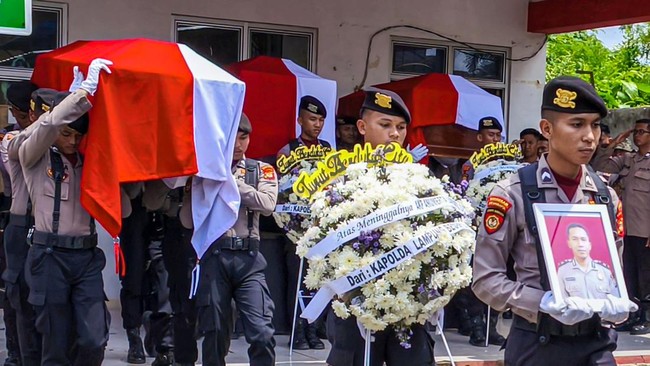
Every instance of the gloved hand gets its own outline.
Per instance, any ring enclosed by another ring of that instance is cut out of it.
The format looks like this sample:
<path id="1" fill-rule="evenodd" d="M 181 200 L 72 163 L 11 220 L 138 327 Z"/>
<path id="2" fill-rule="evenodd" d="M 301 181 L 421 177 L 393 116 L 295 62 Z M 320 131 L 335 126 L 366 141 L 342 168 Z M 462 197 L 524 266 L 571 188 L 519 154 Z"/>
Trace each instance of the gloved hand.
<path id="1" fill-rule="evenodd" d="M 638 310 L 638 306 L 633 302 L 628 299 L 618 298 L 611 295 L 607 295 L 607 299 L 605 300 L 605 304 L 600 314 L 601 319 L 614 323 L 620 323 L 624 321 L 628 318 L 630 312 L 634 312 Z"/>
<path id="2" fill-rule="evenodd" d="M 97 89 L 101 70 L 103 70 L 110 75 L 111 71 L 108 66 L 113 64 L 111 61 L 99 58 L 92 60 L 88 70 L 88 74 L 85 80 L 81 83 L 80 88 L 86 90 L 89 94 L 94 95 Z"/>
<path id="3" fill-rule="evenodd" d="M 589 306 L 586 300 L 578 297 L 567 297 L 564 302 L 556 301 L 551 291 L 547 291 L 540 302 L 540 310 L 543 312 L 548 314 L 560 322 L 567 325 L 572 325 L 590 318 L 594 315 L 593 311 Z"/>
<path id="4" fill-rule="evenodd" d="M 82 72 L 80 71 L 78 66 L 74 66 L 73 69 L 73 80 L 69 88 L 69 92 L 74 92 L 81 87 L 81 85 L 84 80 L 84 76 Z"/>
<path id="5" fill-rule="evenodd" d="M 407 146 L 406 150 L 411 154 L 413 158 L 413 162 L 418 162 L 428 155 L 428 148 L 422 144 L 419 144 L 411 150 L 410 145 L 407 145 Z"/>

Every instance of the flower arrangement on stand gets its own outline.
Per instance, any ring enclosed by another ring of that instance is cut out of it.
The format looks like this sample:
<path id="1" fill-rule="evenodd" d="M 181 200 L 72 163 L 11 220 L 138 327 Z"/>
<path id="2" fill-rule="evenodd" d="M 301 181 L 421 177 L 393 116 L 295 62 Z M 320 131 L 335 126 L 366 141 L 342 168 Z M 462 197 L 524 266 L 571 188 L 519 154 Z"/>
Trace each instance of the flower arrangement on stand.
<path id="1" fill-rule="evenodd" d="M 302 160 L 299 164 L 281 177 L 279 181 L 278 204 L 273 215 L 276 222 L 285 232 L 288 238 L 295 244 L 312 225 L 310 203 L 308 199 L 302 198 L 292 192 L 292 186 L 299 175 L 303 172 L 310 174 L 315 170 L 315 162 L 308 160 Z"/>
<path id="2" fill-rule="evenodd" d="M 329 184 L 325 190 L 313 193 L 311 204 L 311 217 L 313 224 L 297 242 L 297 254 L 308 259 L 309 267 L 305 280 L 306 287 L 319 290 L 303 315 L 309 318 L 310 306 L 315 308 L 313 314 L 320 314 L 319 307 L 335 297 L 332 306 L 336 315 L 342 318 L 354 315 L 362 326 L 371 331 L 380 331 L 390 327 L 396 330 L 404 347 L 409 347 L 410 329 L 414 324 L 423 324 L 445 306 L 457 290 L 470 284 L 473 272 L 469 264 L 475 244 L 475 233 L 469 225 L 473 217 L 473 209 L 470 203 L 452 191 L 440 180 L 430 175 L 427 166 L 410 163 L 385 165 L 360 162 L 348 166 L 342 177 Z"/>

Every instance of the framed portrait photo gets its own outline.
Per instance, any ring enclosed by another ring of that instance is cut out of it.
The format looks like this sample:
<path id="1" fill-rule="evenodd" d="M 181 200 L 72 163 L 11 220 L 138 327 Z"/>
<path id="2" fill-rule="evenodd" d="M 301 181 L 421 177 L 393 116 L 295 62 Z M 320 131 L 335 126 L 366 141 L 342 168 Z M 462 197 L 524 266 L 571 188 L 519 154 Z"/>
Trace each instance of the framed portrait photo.
<path id="1" fill-rule="evenodd" d="M 618 256 L 612 224 L 606 205 L 574 204 L 533 204 L 534 212 L 551 289 L 555 298 L 562 301 L 567 297 L 580 297 L 588 300 L 593 310 L 597 312 L 601 310 L 608 295 L 628 299 L 620 261 Z"/>

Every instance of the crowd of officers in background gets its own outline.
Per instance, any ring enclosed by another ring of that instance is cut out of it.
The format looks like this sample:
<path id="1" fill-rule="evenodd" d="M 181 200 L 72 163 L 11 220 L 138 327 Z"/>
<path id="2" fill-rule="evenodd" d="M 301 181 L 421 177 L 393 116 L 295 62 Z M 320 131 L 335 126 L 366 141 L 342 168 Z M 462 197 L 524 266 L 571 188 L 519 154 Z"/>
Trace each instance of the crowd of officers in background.
<path id="1" fill-rule="evenodd" d="M 7 92 L 11 112 L 18 122 L 15 131 L 7 131 L 3 140 L 4 185 L 3 208 L 4 247 L 3 276 L 7 294 L 3 300 L 8 355 L 5 365 L 101 365 L 107 340 L 110 317 L 106 309 L 101 272 L 105 264 L 104 253 L 98 248 L 94 222 L 80 206 L 79 197 L 82 157 L 76 149 L 89 124 L 86 113 L 91 107 L 85 95 L 95 93 L 100 72 L 109 73 L 107 63 L 92 64 L 87 78 L 68 93 L 41 89 L 28 82 L 14 83 Z M 203 365 L 223 365 L 232 338 L 242 333 L 248 342 L 251 364 L 270 365 L 275 363 L 274 308 L 264 274 L 267 263 L 259 251 L 261 237 L 270 232 L 281 236 L 281 230 L 259 215 L 270 215 L 275 207 L 278 191 L 276 171 L 268 163 L 245 158 L 252 127 L 245 115 L 239 124 L 232 168 L 243 201 L 235 226 L 210 247 L 202 261 L 198 295 L 189 299 L 192 275 L 197 259 L 191 244 L 191 177 L 183 188 L 170 189 L 161 181 L 124 184 L 121 188 L 123 213 L 121 245 L 127 271 L 120 273 L 121 287 L 120 296 L 122 323 L 130 345 L 125 360 L 136 365 L 146 363 L 146 354 L 154 358 L 152 365 L 192 365 L 198 360 L 197 336 L 203 336 Z M 613 138 L 604 124 L 598 150 L 591 163 L 605 182 L 617 190 L 626 211 L 625 227 L 627 234 L 622 257 L 625 279 L 630 296 L 641 308 L 618 328 L 637 334 L 650 333 L 650 225 L 646 225 L 650 206 L 650 119 L 640 119 L 633 128 Z M 364 109 L 367 121 L 379 113 L 377 129 L 381 134 L 381 116 L 401 117 L 393 129 L 395 136 L 373 142 L 372 123 L 358 123 L 358 118 L 336 118 L 337 148 L 350 149 L 359 142 L 384 143 L 394 141 L 403 142 L 410 114 L 397 95 L 384 91 L 396 101 L 394 111 L 372 105 L 375 90 L 367 92 Z M 450 304 L 459 331 L 474 346 L 503 345 L 506 339 L 495 330 L 499 313 L 492 311 L 487 317 L 487 308 L 468 287 L 458 292 Z M 299 146 L 327 145 L 320 137 L 327 111 L 322 103 L 314 97 L 302 98 L 297 119 L 302 134 L 278 152 L 278 156 L 287 154 Z M 322 338 L 337 344 L 333 328 L 345 326 L 329 318 L 309 324 L 295 317 L 293 349 L 324 349 Z M 526 128 L 514 142 L 522 147 L 522 163 L 536 163 L 549 149 L 549 143 L 537 129 Z M 283 248 L 288 280 L 286 310 L 294 321 L 293 306 L 299 273 L 295 245 L 285 238 Z M 432 157 L 430 167 L 439 177 L 447 173 L 453 180 L 472 179 L 473 169 L 468 164 Z M 480 119 L 477 139 L 482 145 L 502 141 L 503 127 L 495 117 Z M 344 349 L 358 341 L 343 342 L 339 333 L 338 345 L 328 361 L 331 365 L 359 363 L 359 352 Z M 627 140 L 632 134 L 635 150 Z M 301 308 L 309 298 L 300 298 Z M 346 326 L 344 333 L 357 331 Z"/>

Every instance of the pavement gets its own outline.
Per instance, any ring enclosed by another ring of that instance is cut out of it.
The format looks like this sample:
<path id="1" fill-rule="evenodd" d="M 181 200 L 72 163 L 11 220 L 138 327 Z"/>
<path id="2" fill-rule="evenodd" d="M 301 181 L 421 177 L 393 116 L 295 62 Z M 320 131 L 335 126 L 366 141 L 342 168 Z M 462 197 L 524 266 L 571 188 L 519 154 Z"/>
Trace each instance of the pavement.
<path id="1" fill-rule="evenodd" d="M 498 366 L 503 365 L 503 352 L 496 346 L 490 346 L 485 348 L 472 346 L 468 343 L 468 338 L 460 335 L 453 329 L 448 329 L 444 333 L 456 366 Z M 619 365 L 650 365 L 650 335 L 633 336 L 628 333 L 619 333 L 618 348 L 614 353 Z M 103 366 L 120 366 L 127 365 L 126 356 L 128 344 L 125 332 L 121 327 L 121 319 L 119 305 L 111 301 L 109 305 L 112 318 L 109 341 Z M 294 351 L 293 355 L 289 357 L 288 336 L 278 335 L 276 339 L 276 365 L 293 365 L 326 366 L 325 360 L 329 351 L 329 344 L 325 340 L 326 350 Z M 227 365 L 232 366 L 248 366 L 247 344 L 243 337 L 232 341 L 230 354 L 227 358 Z M 450 359 L 440 335 L 434 335 L 436 360 L 438 365 L 451 365 Z M 6 353 L 4 336 L 4 324 L 0 321 L 0 326 L 3 330 L 0 334 L 0 361 L 4 360 Z M 509 320 L 502 320 L 499 324 L 499 332 L 506 336 L 509 326 Z M 151 364 L 154 358 L 147 358 L 147 364 Z M 201 365 L 200 358 L 197 365 Z"/>

